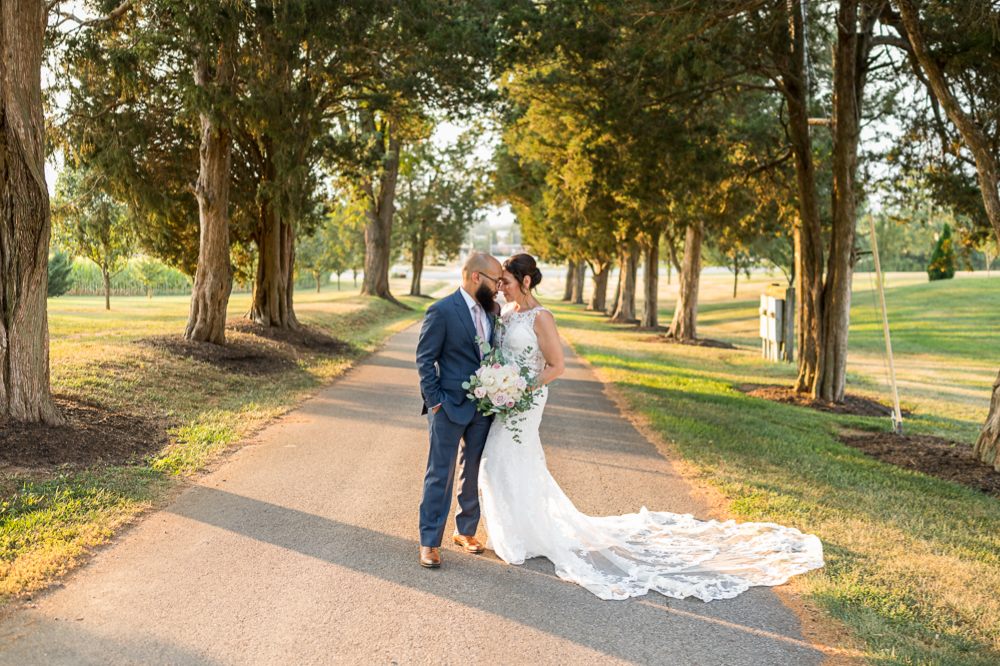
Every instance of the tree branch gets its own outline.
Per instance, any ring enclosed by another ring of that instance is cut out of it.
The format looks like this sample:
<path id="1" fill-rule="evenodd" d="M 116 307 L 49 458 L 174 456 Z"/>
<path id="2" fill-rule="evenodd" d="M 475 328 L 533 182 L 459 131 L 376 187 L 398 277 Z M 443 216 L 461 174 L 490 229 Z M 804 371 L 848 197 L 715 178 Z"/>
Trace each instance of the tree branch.
<path id="1" fill-rule="evenodd" d="M 913 50 L 909 40 L 901 37 L 896 37 L 880 35 L 874 37 L 871 42 L 872 47 L 882 45 L 895 47 L 912 54 Z"/>
<path id="2" fill-rule="evenodd" d="M 126 0 L 105 16 L 89 19 L 82 19 L 71 13 L 62 11 L 58 9 L 55 10 L 56 15 L 63 19 L 61 22 L 72 21 L 78 24 L 76 29 L 87 27 L 91 27 L 115 20 L 132 8 L 132 0 Z M 51 0 L 46 6 L 46 12 L 51 11 L 60 4 L 63 0 Z"/>

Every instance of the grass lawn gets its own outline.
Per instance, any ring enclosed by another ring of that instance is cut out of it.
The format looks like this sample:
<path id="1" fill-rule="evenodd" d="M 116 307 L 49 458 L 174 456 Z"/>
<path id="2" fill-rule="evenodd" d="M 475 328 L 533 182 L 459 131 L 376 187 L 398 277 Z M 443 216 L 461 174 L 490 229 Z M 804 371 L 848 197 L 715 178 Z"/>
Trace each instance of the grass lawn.
<path id="1" fill-rule="evenodd" d="M 403 298 L 414 310 L 407 312 L 378 299 L 357 297 L 357 290 L 345 284 L 342 292 L 332 284 L 319 294 L 308 290 L 295 293 L 297 318 L 353 345 L 351 350 L 339 355 L 305 355 L 288 371 L 258 376 L 232 373 L 137 342 L 151 336 L 182 333 L 189 306 L 188 296 L 112 297 L 112 311 L 105 311 L 103 297 L 61 297 L 49 300 L 52 391 L 56 394 L 82 399 L 113 411 L 168 418 L 173 422 L 170 447 L 137 466 L 63 467 L 53 470 L 6 469 L 0 481 L 0 601 L 26 596 L 85 557 L 88 550 L 111 538 L 121 527 L 163 500 L 180 479 L 204 466 L 225 449 L 315 392 L 376 348 L 383 340 L 419 319 L 430 300 Z M 234 294 L 229 303 L 229 317 L 239 317 L 249 309 L 249 294 Z M 406 293 L 409 284 L 394 280 L 394 293 Z M 440 285 L 429 284 L 428 293 Z"/>
<path id="2" fill-rule="evenodd" d="M 737 383 L 792 383 L 794 366 L 762 361 L 758 347 L 756 301 L 724 299 L 703 303 L 699 310 L 699 336 L 729 341 L 741 349 L 725 350 L 648 342 L 650 335 L 612 324 L 578 306 L 553 305 L 562 333 L 597 370 L 618 386 L 629 402 L 672 447 L 730 499 L 729 510 L 743 520 L 780 522 L 820 536 L 825 546 L 827 566 L 802 578 L 804 594 L 846 625 L 871 664 L 1000 664 L 1000 502 L 977 491 L 878 462 L 836 441 L 840 430 L 887 431 L 889 420 L 835 415 L 748 397 L 732 388 Z M 1000 355 L 996 313 L 1000 294 L 990 279 L 964 279 L 930 284 L 914 280 L 889 281 L 887 300 L 902 403 L 915 411 L 904 427 L 910 434 L 932 434 L 972 443 L 984 419 Z M 881 332 L 866 284 L 859 280 L 853 300 L 848 391 L 887 401 L 882 365 Z M 667 301 L 661 319 L 669 322 L 673 304 Z"/>

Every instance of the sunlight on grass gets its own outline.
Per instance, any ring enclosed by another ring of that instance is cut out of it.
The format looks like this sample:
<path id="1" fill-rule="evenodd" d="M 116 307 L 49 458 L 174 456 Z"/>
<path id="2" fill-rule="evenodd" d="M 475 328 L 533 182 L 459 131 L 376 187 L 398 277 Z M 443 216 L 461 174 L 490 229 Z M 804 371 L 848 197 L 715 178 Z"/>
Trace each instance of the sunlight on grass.
<path id="1" fill-rule="evenodd" d="M 205 363 L 173 355 L 142 342 L 149 337 L 183 333 L 190 300 L 187 296 L 141 297 L 112 297 L 112 311 L 105 311 L 103 297 L 62 297 L 49 300 L 52 392 L 107 408 L 172 420 L 171 445 L 141 466 L 82 469 L 66 466 L 47 474 L 8 473 L 0 482 L 0 599 L 16 598 L 36 590 L 86 556 L 87 551 L 107 540 L 123 525 L 161 501 L 176 479 L 203 467 L 225 449 L 295 405 L 346 370 L 377 347 L 390 336 L 417 321 L 430 300 L 402 298 L 414 310 L 406 311 L 379 299 L 363 298 L 346 286 L 341 292 L 331 285 L 318 294 L 311 290 L 295 294 L 297 316 L 302 323 L 317 326 L 328 334 L 351 343 L 351 349 L 340 355 L 306 354 L 290 370 L 264 376 L 235 374 Z M 229 303 L 229 317 L 240 317 L 250 308 L 248 294 L 234 294 Z M 394 280 L 392 288 L 404 294 L 408 285 Z"/>
<path id="2" fill-rule="evenodd" d="M 732 388 L 738 383 L 789 383 L 794 376 L 793 365 L 763 362 L 756 347 L 756 303 L 714 301 L 699 309 L 699 335 L 738 344 L 737 351 L 650 342 L 650 335 L 607 323 L 606 318 L 566 305 L 552 305 L 563 334 L 602 375 L 617 384 L 632 407 L 646 416 L 654 430 L 730 499 L 729 510 L 740 519 L 780 522 L 820 536 L 825 546 L 827 566 L 804 577 L 807 595 L 840 620 L 867 646 L 866 657 L 871 664 L 997 664 L 1000 657 L 1000 502 L 978 491 L 877 462 L 835 440 L 838 430 L 887 430 L 889 420 L 836 415 L 751 398 Z M 917 411 L 906 423 L 907 432 L 937 434 L 968 442 L 974 439 L 986 413 L 1000 345 L 992 315 L 999 298 L 991 281 L 966 279 L 947 284 L 903 283 L 886 293 L 895 348 L 899 339 L 897 366 L 910 383 L 901 387 L 902 400 Z M 886 400 L 876 374 L 865 366 L 865 355 L 877 355 L 881 338 L 870 306 L 855 292 L 848 391 Z"/>

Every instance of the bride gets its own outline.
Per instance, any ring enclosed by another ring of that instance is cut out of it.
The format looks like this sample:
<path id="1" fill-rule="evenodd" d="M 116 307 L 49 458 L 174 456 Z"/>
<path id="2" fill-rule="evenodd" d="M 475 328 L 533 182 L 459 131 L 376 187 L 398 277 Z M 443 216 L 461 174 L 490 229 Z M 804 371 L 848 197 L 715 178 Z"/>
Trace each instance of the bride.
<path id="1" fill-rule="evenodd" d="M 501 287 L 508 305 L 503 309 L 499 343 L 505 356 L 529 367 L 541 392 L 533 407 L 516 418 L 513 431 L 495 418 L 486 442 L 480 469 L 481 506 L 488 534 L 487 547 L 509 564 L 522 564 L 527 558 L 546 557 L 554 564 L 558 577 L 578 584 L 603 599 L 622 599 L 642 595 L 652 590 L 677 599 L 693 596 L 705 601 L 732 598 L 755 585 L 782 585 L 790 576 L 823 566 L 822 547 L 817 537 L 775 524 L 698 521 L 690 515 L 646 511 L 619 516 L 593 517 L 580 513 L 549 473 L 538 432 L 548 393 L 547 384 L 564 372 L 562 348 L 553 315 L 539 304 L 532 291 L 543 279 L 532 256 L 520 253 L 505 261 Z"/>

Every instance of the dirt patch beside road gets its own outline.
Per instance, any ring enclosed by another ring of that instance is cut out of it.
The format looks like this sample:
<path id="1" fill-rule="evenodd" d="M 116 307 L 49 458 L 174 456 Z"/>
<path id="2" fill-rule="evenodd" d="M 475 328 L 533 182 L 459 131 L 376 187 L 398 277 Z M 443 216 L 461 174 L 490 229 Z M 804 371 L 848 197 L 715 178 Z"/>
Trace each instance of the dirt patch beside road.
<path id="1" fill-rule="evenodd" d="M 887 432 L 862 435 L 843 435 L 839 437 L 841 442 L 866 454 L 875 459 L 980 490 L 1000 499 L 1000 472 L 974 458 L 972 446 L 931 436 L 908 436 Z"/>
<path id="2" fill-rule="evenodd" d="M 760 398 L 777 402 L 805 407 L 831 413 L 861 416 L 890 417 L 892 412 L 891 408 L 877 401 L 863 397 L 849 394 L 845 395 L 844 403 L 840 404 L 814 399 L 809 395 L 795 392 L 791 387 L 775 385 L 743 384 L 736 384 L 735 389 L 752 397 Z M 906 410 L 901 410 L 902 416 L 909 416 L 910 412 Z"/>
<path id="3" fill-rule="evenodd" d="M 646 338 L 642 341 L 669 344 L 676 344 L 734 350 L 739 348 L 729 343 L 706 338 L 697 338 L 693 340 L 681 340 L 663 335 L 659 335 Z"/>
<path id="4" fill-rule="evenodd" d="M 165 350 L 172 354 L 211 364 L 224 370 L 245 375 L 259 376 L 282 372 L 296 366 L 296 357 L 301 354 L 340 354 L 350 349 L 350 344 L 332 337 L 312 327 L 302 326 L 296 329 L 286 329 L 266 326 L 244 319 L 230 319 L 227 323 L 226 344 L 221 346 L 210 343 L 191 341 L 178 334 L 145 338 L 137 342 Z"/>
<path id="5" fill-rule="evenodd" d="M 140 463 L 146 455 L 158 452 L 169 442 L 167 430 L 173 423 L 167 418 L 150 418 L 109 411 L 69 397 L 57 396 L 53 399 L 67 421 L 64 426 L 52 426 L 36 423 L 27 423 L 6 419 L 0 422 L 0 466 L 43 469 L 60 465 L 89 466 L 100 464 L 121 464 Z"/>
<path id="6" fill-rule="evenodd" d="M 281 344 L 289 345 L 299 351 L 308 351 L 320 353 L 344 353 L 351 348 L 350 343 L 334 338 L 311 326 L 301 325 L 295 329 L 286 329 L 266 326 L 244 319 L 229 319 L 227 323 L 227 331 L 234 331 L 266 339 Z"/>

